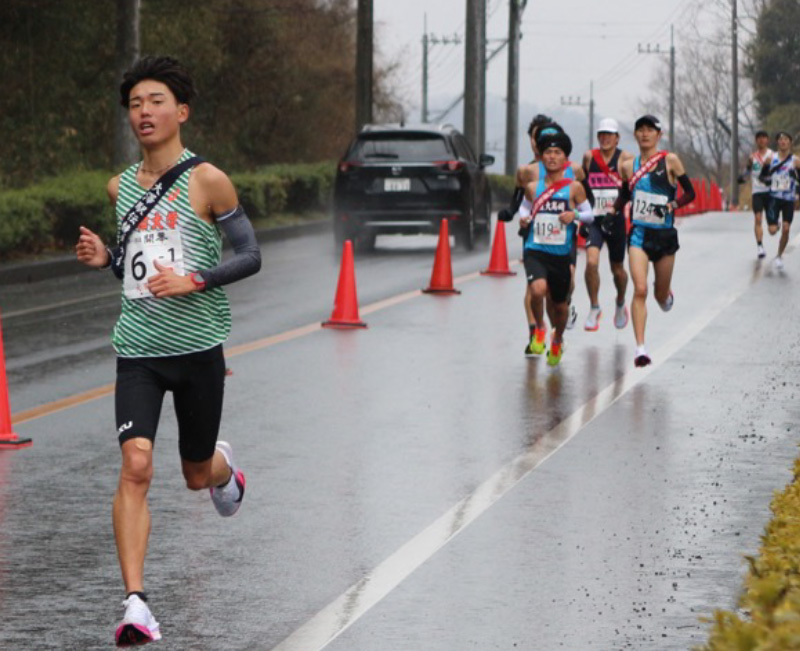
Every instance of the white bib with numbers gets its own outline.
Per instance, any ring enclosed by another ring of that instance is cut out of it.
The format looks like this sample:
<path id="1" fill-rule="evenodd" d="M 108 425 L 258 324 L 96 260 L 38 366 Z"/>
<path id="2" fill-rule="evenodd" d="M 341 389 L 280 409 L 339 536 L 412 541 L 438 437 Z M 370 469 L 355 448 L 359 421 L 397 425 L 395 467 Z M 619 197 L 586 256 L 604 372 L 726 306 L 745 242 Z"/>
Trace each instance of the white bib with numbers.
<path id="1" fill-rule="evenodd" d="M 787 174 L 780 174 L 774 173 L 771 180 L 771 191 L 776 192 L 790 192 L 792 189 L 792 178 Z"/>
<path id="2" fill-rule="evenodd" d="M 593 189 L 592 192 L 594 196 L 595 202 L 593 211 L 595 216 L 605 215 L 613 205 L 618 196 L 618 189 Z"/>
<path id="3" fill-rule="evenodd" d="M 666 195 L 637 190 L 634 197 L 634 201 L 632 209 L 632 220 L 659 225 L 664 225 L 666 218 L 666 207 L 668 200 Z M 660 216 L 653 211 L 657 207 L 662 207 L 662 216 Z"/>
<path id="4" fill-rule="evenodd" d="M 533 223 L 534 235 L 534 243 L 544 245 L 562 245 L 566 243 L 567 229 L 567 225 L 563 224 L 559 219 L 559 215 L 554 213 L 546 213 L 538 212 Z"/>
<path id="5" fill-rule="evenodd" d="M 125 261 L 124 286 L 124 293 L 127 298 L 132 299 L 149 298 L 153 296 L 148 287 L 147 279 L 159 273 L 153 262 L 158 261 L 161 265 L 170 267 L 179 275 L 184 275 L 184 261 L 183 250 L 179 231 L 176 228 L 152 231 L 143 231 L 137 230 L 132 233 L 129 239 Z"/>

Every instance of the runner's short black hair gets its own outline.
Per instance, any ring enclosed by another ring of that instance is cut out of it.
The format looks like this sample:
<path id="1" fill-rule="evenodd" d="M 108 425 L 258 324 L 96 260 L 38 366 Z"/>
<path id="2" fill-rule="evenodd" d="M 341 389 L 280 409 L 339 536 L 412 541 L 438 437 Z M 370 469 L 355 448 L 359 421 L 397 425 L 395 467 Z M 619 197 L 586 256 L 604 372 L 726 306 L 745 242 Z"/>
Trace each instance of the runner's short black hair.
<path id="1" fill-rule="evenodd" d="M 767 131 L 763 130 L 760 130 L 755 133 L 755 138 L 757 139 L 760 137 L 769 137 L 769 135 Z"/>
<path id="2" fill-rule="evenodd" d="M 786 136 L 789 140 L 793 142 L 793 136 L 790 132 L 783 130 L 781 130 L 776 133 L 775 140 L 776 140 L 782 136 Z"/>
<path id="3" fill-rule="evenodd" d="M 133 67 L 124 73 L 120 89 L 121 103 L 123 107 L 128 108 L 130 92 L 140 82 L 146 80 L 154 80 L 164 83 L 174 95 L 179 103 L 189 105 L 196 95 L 196 91 L 192 77 L 183 65 L 175 59 L 167 56 L 148 56 L 138 60 Z"/>
<path id="4" fill-rule="evenodd" d="M 562 131 L 555 131 L 552 133 L 545 127 L 537 137 L 537 149 L 543 154 L 548 149 L 553 147 L 561 149 L 568 159 L 571 153 L 572 149 L 571 140 L 567 134 Z"/>
<path id="5" fill-rule="evenodd" d="M 542 114 L 537 114 L 532 120 L 529 125 L 527 132 L 529 137 L 532 137 L 535 130 L 542 125 L 553 122 L 552 118 L 546 115 Z"/>

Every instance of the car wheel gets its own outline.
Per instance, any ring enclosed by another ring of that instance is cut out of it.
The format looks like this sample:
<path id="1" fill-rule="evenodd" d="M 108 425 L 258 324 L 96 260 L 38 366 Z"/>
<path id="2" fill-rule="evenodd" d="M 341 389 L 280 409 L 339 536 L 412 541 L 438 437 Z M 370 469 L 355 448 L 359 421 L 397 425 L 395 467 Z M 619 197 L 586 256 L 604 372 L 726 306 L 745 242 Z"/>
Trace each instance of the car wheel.
<path id="1" fill-rule="evenodd" d="M 482 224 L 481 225 L 478 232 L 479 240 L 483 246 L 488 246 L 491 240 L 491 203 L 488 197 L 484 199 L 481 211 Z"/>
<path id="2" fill-rule="evenodd" d="M 456 244 L 464 249 L 471 252 L 475 246 L 475 222 L 474 213 L 467 216 L 467 219 L 463 225 L 456 231 L 455 236 Z"/>

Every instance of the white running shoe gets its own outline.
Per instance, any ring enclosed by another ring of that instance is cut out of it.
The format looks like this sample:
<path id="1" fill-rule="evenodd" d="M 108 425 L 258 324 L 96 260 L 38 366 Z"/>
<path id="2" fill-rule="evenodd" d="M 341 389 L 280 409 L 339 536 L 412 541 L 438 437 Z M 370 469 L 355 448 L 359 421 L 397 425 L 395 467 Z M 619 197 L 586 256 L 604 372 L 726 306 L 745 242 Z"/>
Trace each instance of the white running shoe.
<path id="1" fill-rule="evenodd" d="M 664 303 L 658 303 L 663 312 L 667 312 L 671 310 L 673 306 L 674 302 L 674 296 L 671 290 L 668 297 Z"/>
<path id="2" fill-rule="evenodd" d="M 602 309 L 598 306 L 592 306 L 587 317 L 584 328 L 587 331 L 597 331 L 599 327 L 599 321 L 602 314 Z"/>
<path id="3" fill-rule="evenodd" d="M 566 326 L 566 329 L 570 330 L 574 328 L 577 318 L 577 312 L 574 305 L 570 304 L 569 309 L 569 313 Z"/>
<path id="4" fill-rule="evenodd" d="M 629 314 L 627 306 L 623 303 L 622 305 L 616 305 L 615 312 L 614 320 L 614 324 L 617 329 L 623 329 L 627 326 L 629 318 Z"/>
<path id="5" fill-rule="evenodd" d="M 784 269 L 784 265 L 783 261 L 781 257 L 776 257 L 773 262 L 775 269 L 779 270 L 783 270 Z"/>
<path id="6" fill-rule="evenodd" d="M 764 245 L 758 244 L 757 247 L 757 255 L 758 259 L 762 259 L 766 256 L 766 252 L 763 246 Z"/>
<path id="7" fill-rule="evenodd" d="M 232 471 L 232 480 L 222 487 L 215 487 L 210 489 L 212 501 L 219 514 L 224 517 L 229 517 L 235 514 L 240 507 L 245 491 L 245 477 L 243 472 L 236 467 L 233 458 L 232 449 L 229 443 L 222 441 L 218 441 L 215 448 L 221 452 Z"/>
<path id="8" fill-rule="evenodd" d="M 117 647 L 138 646 L 161 639 L 159 625 L 150 611 L 146 603 L 137 595 L 132 595 L 123 601 L 125 612 L 124 616 L 116 630 L 115 638 Z"/>

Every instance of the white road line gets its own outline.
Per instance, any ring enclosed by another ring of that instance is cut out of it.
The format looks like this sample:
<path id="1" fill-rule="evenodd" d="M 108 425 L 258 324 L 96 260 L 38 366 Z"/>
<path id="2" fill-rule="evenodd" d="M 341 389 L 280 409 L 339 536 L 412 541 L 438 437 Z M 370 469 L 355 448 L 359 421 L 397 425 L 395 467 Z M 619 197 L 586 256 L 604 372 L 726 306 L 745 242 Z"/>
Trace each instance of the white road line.
<path id="1" fill-rule="evenodd" d="M 752 286 L 751 281 L 721 296 L 656 351 L 651 365 L 642 369 L 632 369 L 602 390 L 483 483 L 473 492 L 456 504 L 429 526 L 406 543 L 384 561 L 277 645 L 271 651 L 321 651 L 390 593 L 397 586 L 531 473 L 564 446 L 589 423 L 609 408 L 632 388 L 643 381 L 700 332 L 716 317 Z M 798 235 L 791 244 L 800 240 Z"/>

